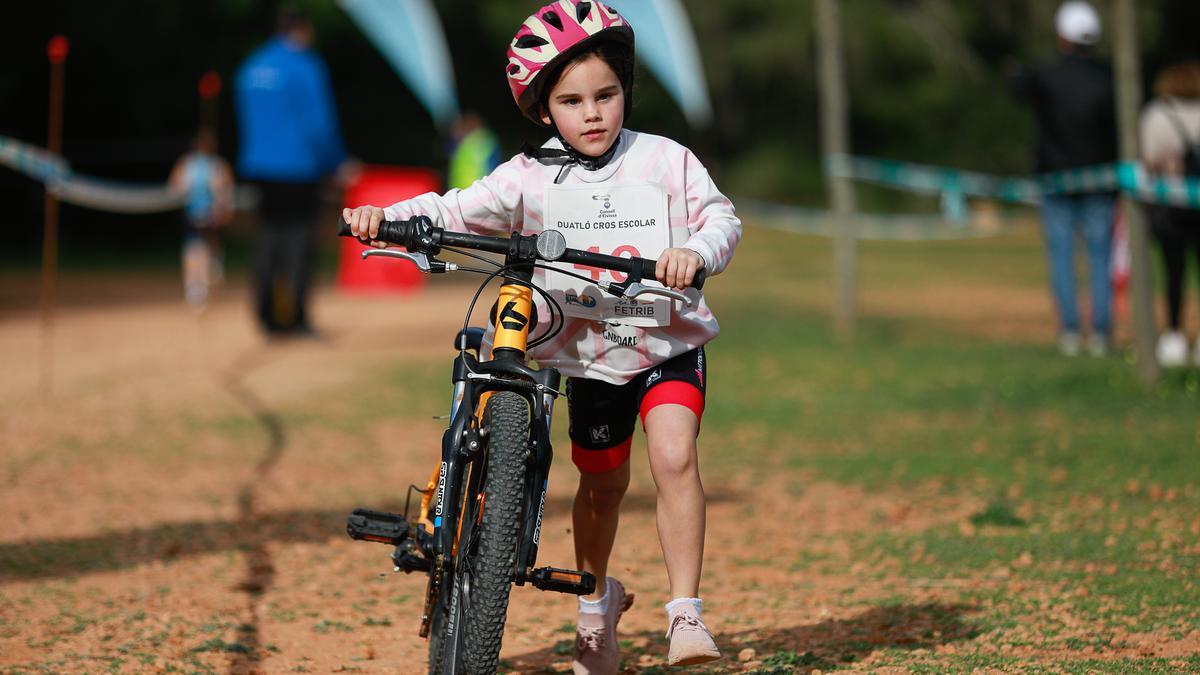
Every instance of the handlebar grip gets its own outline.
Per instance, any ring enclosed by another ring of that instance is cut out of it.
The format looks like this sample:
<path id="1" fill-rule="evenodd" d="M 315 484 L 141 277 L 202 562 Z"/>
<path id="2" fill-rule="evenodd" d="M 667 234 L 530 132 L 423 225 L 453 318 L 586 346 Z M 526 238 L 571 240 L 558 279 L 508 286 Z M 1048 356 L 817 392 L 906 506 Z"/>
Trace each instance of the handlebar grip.
<path id="1" fill-rule="evenodd" d="M 644 279 L 656 280 L 656 268 L 657 262 L 654 260 L 642 258 L 640 260 L 641 270 L 641 277 Z"/>
<path id="2" fill-rule="evenodd" d="M 657 261 L 649 259 L 641 259 L 641 275 L 643 279 L 656 279 L 656 271 Z M 695 273 L 691 287 L 702 291 L 707 275 L 707 268 L 701 268 Z"/>
<path id="3" fill-rule="evenodd" d="M 414 229 L 411 221 L 385 221 L 380 222 L 378 235 L 374 240 L 401 246 L 408 246 Z M 338 236 L 349 237 L 355 236 L 351 231 L 350 226 L 344 219 L 339 217 L 338 226 Z"/>

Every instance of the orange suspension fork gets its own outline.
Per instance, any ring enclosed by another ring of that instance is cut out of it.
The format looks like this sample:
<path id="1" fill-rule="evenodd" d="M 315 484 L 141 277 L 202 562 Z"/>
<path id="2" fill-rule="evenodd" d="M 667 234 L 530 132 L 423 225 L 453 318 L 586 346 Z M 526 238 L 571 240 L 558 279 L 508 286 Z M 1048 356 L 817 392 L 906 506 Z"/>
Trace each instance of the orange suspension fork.
<path id="1" fill-rule="evenodd" d="M 523 359 L 527 346 L 533 307 L 531 287 L 523 283 L 509 282 L 501 286 L 495 314 L 492 319 L 496 327 L 495 337 L 493 345 L 493 358 L 516 358 Z"/>

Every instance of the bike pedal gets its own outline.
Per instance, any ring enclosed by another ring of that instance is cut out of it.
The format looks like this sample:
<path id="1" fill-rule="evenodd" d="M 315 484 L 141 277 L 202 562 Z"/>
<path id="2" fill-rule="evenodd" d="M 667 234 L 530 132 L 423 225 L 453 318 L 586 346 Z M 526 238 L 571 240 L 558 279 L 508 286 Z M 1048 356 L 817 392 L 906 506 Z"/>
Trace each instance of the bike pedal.
<path id="1" fill-rule="evenodd" d="M 596 586 L 596 579 L 594 575 L 583 571 L 545 567 L 532 570 L 528 577 L 529 582 L 535 587 L 545 591 L 552 591 L 582 595 L 588 595 L 594 593 Z"/>
<path id="2" fill-rule="evenodd" d="M 347 533 L 351 539 L 376 542 L 399 547 L 409 534 L 409 525 L 404 517 L 399 515 L 365 509 L 355 509 L 347 519 Z"/>

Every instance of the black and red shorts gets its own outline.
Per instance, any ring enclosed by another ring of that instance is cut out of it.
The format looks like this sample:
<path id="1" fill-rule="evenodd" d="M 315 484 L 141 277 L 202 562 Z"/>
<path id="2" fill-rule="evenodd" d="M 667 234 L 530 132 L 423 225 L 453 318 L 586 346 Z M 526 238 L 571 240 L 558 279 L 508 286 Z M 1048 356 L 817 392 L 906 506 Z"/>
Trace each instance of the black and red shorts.
<path id="1" fill-rule="evenodd" d="M 572 459 L 581 471 L 591 473 L 605 472 L 618 468 L 628 460 L 636 421 L 640 415 L 644 427 L 645 415 L 654 407 L 664 404 L 682 405 L 693 411 L 699 421 L 704 409 L 706 382 L 706 362 L 703 346 L 669 360 L 640 374 L 622 386 L 585 378 L 569 378 L 567 384 L 569 412 L 569 433 L 572 443 Z"/>

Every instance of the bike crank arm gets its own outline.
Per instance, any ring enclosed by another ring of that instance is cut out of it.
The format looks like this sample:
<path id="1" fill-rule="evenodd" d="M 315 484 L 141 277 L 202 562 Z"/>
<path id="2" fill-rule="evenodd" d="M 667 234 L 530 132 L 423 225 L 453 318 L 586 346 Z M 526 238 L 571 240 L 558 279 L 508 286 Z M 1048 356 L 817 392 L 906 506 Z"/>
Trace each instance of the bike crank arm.
<path id="1" fill-rule="evenodd" d="M 393 554 L 394 572 L 430 571 L 430 549 L 428 537 L 424 532 L 409 524 L 404 516 L 365 509 L 355 509 L 347 519 L 347 533 L 352 539 L 380 543 L 396 547 Z"/>

